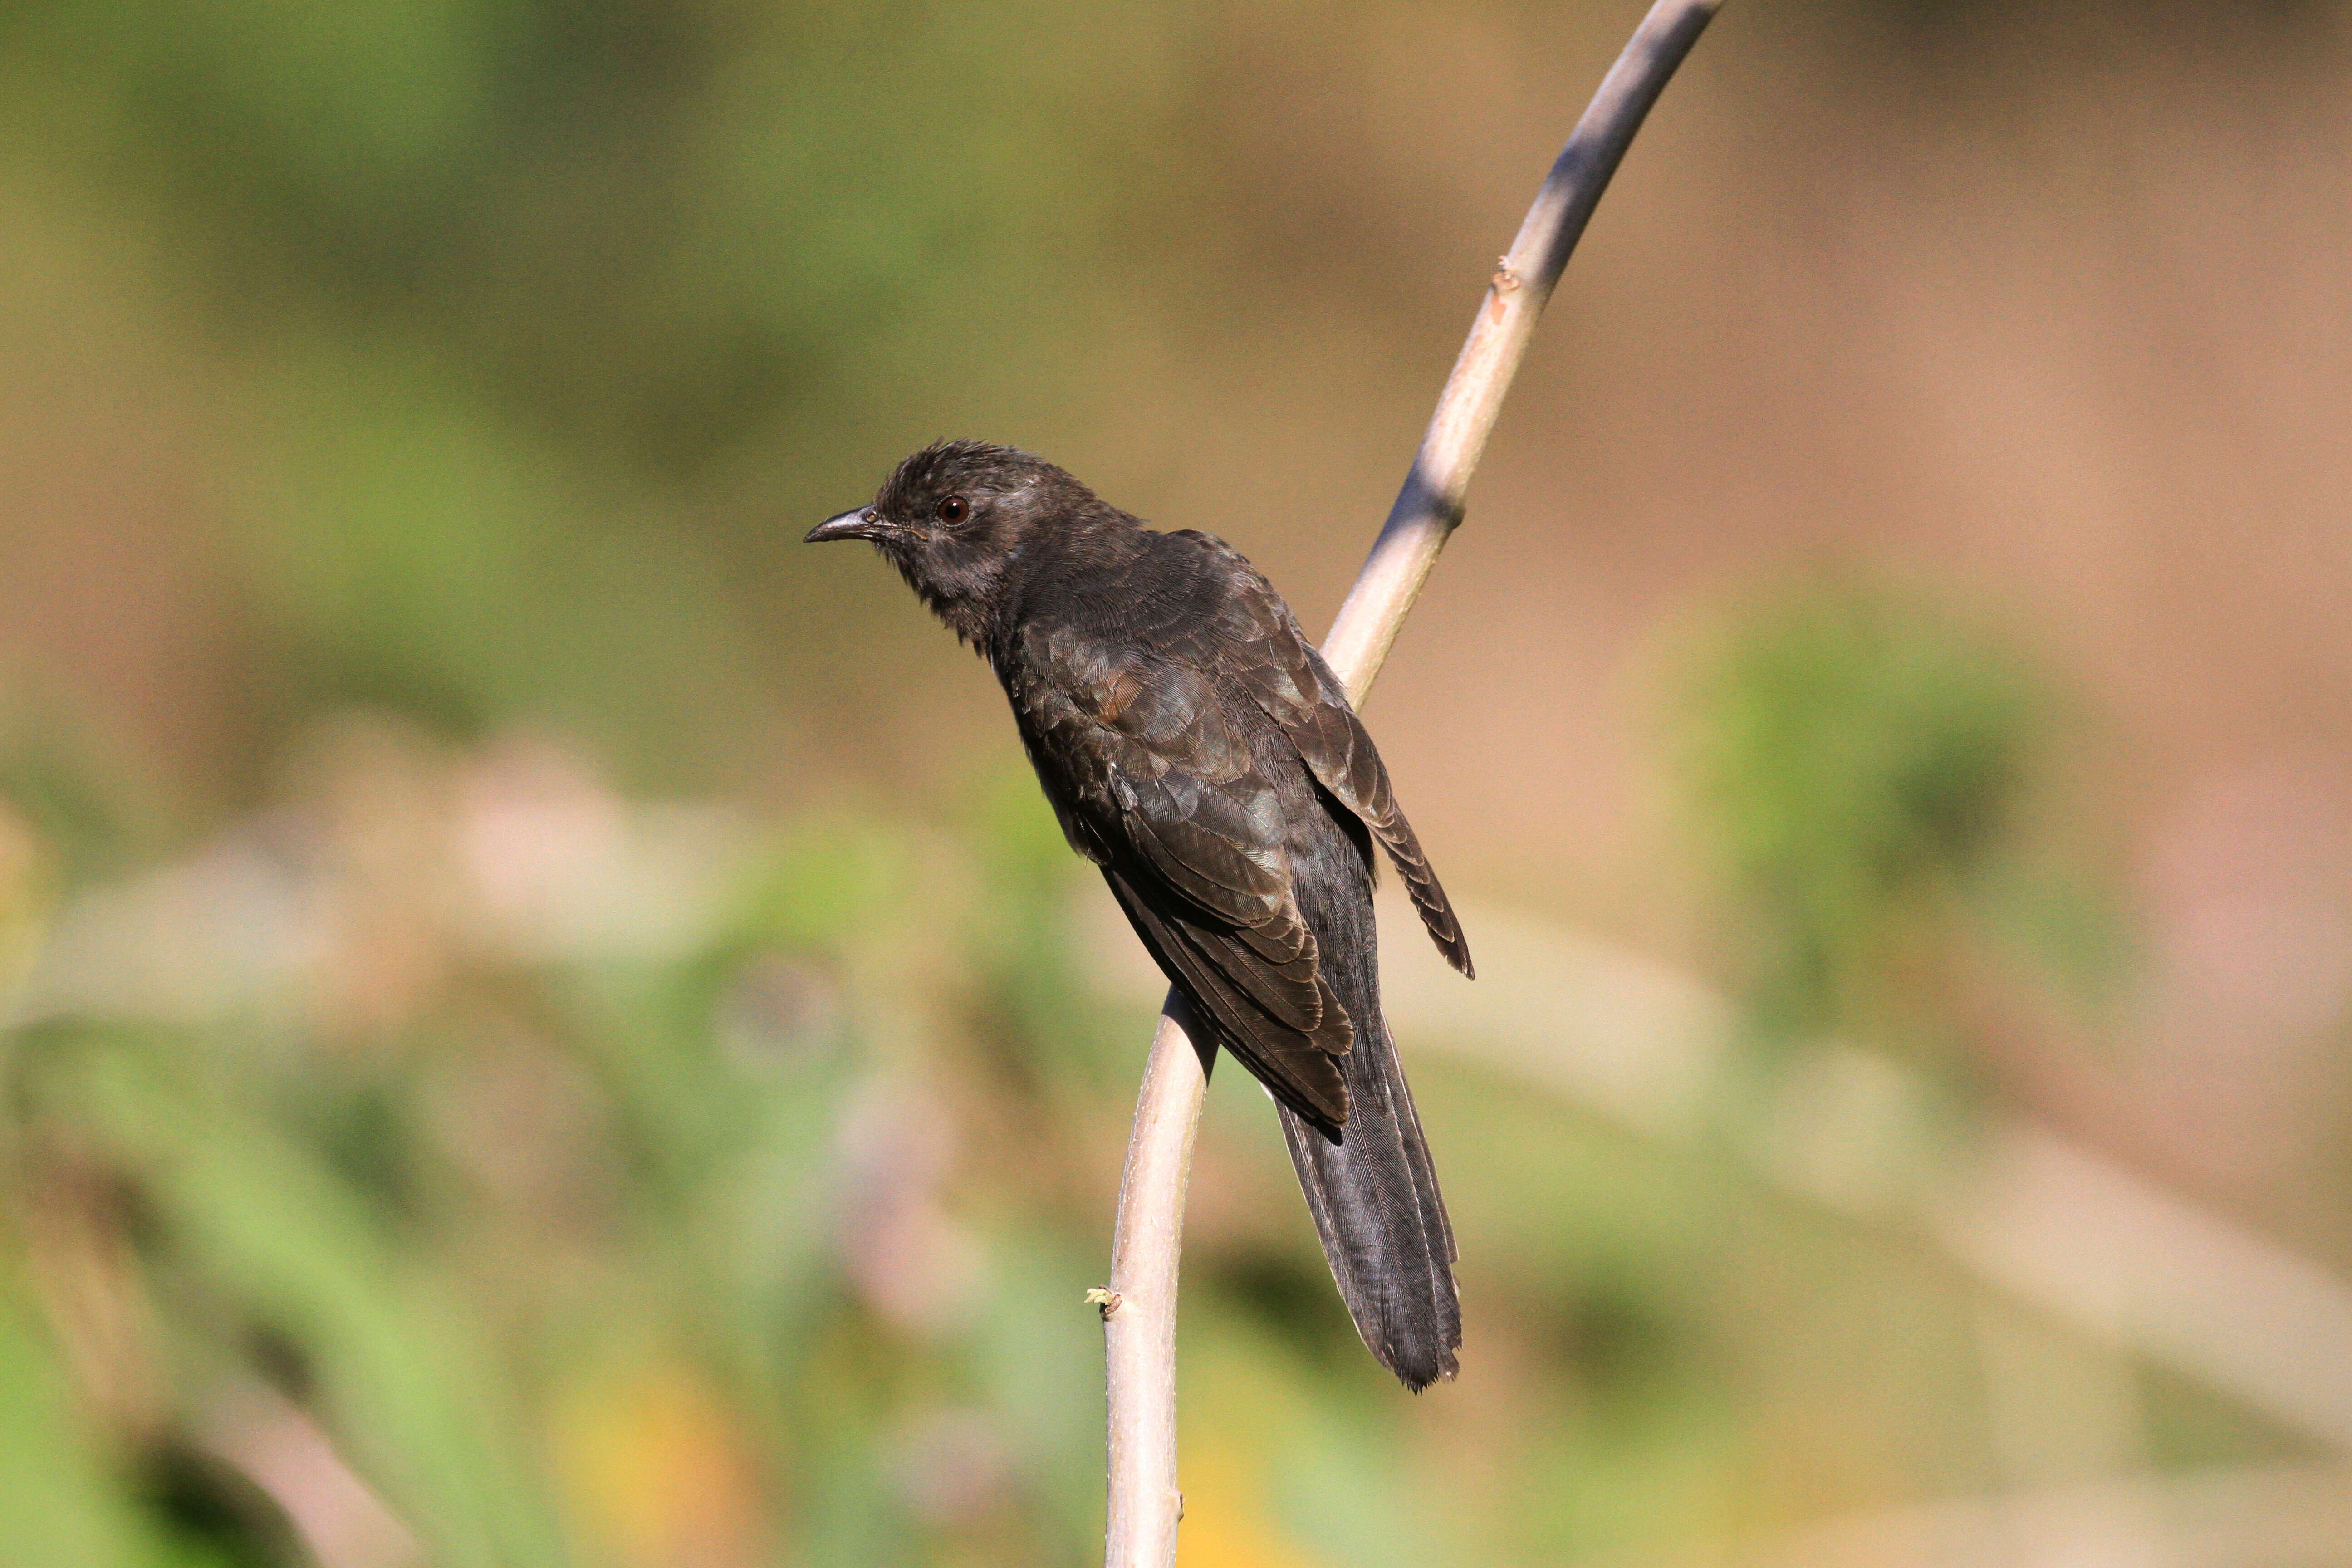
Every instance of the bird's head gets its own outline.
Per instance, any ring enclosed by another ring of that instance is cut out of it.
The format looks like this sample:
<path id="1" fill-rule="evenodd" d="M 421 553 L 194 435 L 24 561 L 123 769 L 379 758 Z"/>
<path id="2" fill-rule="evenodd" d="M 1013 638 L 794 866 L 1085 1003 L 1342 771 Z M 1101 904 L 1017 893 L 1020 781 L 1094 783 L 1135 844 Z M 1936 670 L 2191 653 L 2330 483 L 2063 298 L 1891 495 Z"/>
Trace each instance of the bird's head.
<path id="1" fill-rule="evenodd" d="M 829 519 L 806 534 L 806 542 L 864 538 L 889 558 L 926 603 L 966 640 L 978 646 L 1016 582 L 1020 566 L 1044 545 L 1113 519 L 1126 521 L 1065 470 L 1018 449 L 967 440 L 937 443 L 902 460 L 869 504 Z"/>

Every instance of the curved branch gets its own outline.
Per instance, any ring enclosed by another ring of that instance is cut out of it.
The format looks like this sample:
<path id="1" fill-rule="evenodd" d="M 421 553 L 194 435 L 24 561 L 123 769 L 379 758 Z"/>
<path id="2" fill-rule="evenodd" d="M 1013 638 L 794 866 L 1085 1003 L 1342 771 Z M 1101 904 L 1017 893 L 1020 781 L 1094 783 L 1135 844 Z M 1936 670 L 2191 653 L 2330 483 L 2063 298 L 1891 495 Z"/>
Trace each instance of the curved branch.
<path id="1" fill-rule="evenodd" d="M 1540 314 L 1591 214 L 1649 110 L 1722 0 L 1656 0 L 1601 86 L 1550 171 L 1493 279 L 1432 417 L 1413 466 L 1320 651 L 1360 705 L 1444 542 L 1464 514 L 1467 488 Z"/>
<path id="2" fill-rule="evenodd" d="M 1447 537 L 1462 519 L 1467 487 L 1541 310 L 1637 129 L 1722 0 L 1656 0 L 1600 88 L 1549 174 L 1494 278 L 1436 407 L 1412 470 L 1321 650 L 1360 705 Z M 1108 1289 L 1096 1294 L 1105 1322 L 1109 1426 L 1107 1568 L 1167 1568 L 1174 1563 L 1181 1500 L 1177 1482 L 1174 1331 L 1181 1227 L 1192 1146 L 1211 1057 L 1184 1029 L 1180 996 L 1171 991 L 1153 1038 L 1123 1173 Z"/>

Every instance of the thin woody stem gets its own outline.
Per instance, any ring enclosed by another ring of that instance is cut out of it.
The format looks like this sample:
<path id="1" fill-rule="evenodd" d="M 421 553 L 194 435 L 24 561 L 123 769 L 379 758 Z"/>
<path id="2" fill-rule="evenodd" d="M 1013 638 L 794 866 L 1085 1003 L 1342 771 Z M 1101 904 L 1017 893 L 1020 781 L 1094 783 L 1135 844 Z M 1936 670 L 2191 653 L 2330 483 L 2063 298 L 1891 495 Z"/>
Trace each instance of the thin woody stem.
<path id="1" fill-rule="evenodd" d="M 1509 251 L 1502 258 L 1431 419 L 1415 462 L 1320 651 L 1347 686 L 1351 701 L 1360 705 L 1446 540 L 1463 518 L 1468 486 L 1540 314 L 1601 195 L 1645 116 L 1722 0 L 1657 0 L 1606 77 L 1538 192 Z"/>
<path id="2" fill-rule="evenodd" d="M 1650 109 L 1722 0 L 1656 0 L 1597 92 L 1550 172 L 1491 283 L 1434 412 L 1411 472 L 1321 650 L 1358 705 L 1362 702 L 1445 541 L 1462 519 L 1468 485 L 1538 317 L 1599 200 Z M 1175 1315 L 1182 1223 L 1192 1152 L 1210 1059 L 1185 1030 L 1180 997 L 1171 991 L 1151 1044 L 1122 1179 L 1109 1284 L 1099 1299 L 1106 1331 L 1108 1424 L 1108 1568 L 1172 1568 L 1182 1507 L 1176 1468 Z"/>

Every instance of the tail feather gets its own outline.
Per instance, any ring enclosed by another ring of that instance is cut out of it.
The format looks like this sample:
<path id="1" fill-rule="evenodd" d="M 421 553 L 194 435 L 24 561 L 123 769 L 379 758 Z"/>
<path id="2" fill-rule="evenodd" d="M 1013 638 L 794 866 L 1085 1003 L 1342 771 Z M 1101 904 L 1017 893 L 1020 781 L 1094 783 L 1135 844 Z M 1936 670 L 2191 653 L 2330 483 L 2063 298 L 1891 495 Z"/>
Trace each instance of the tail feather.
<path id="1" fill-rule="evenodd" d="M 1452 1266 L 1457 1256 L 1450 1224 L 1402 1068 L 1384 1026 L 1376 1014 L 1358 1025 L 1353 1047 L 1343 1059 L 1349 1098 L 1348 1123 L 1335 1135 L 1276 1102 L 1286 1142 L 1333 1276 L 1361 1337 L 1377 1360 L 1415 1393 L 1456 1373 L 1462 1322 Z"/>
<path id="2" fill-rule="evenodd" d="M 1360 819 L 1334 810 L 1299 820 L 1328 823 L 1336 832 L 1302 835 L 1288 846 L 1298 911 L 1311 933 L 1321 1009 L 1311 1034 L 1270 1011 L 1264 994 L 1227 973 L 1268 962 L 1255 948 L 1123 864 L 1106 865 L 1103 872 L 1139 935 L 1185 1000 L 1188 1025 L 1237 1058 L 1274 1096 L 1292 1160 L 1337 1285 L 1369 1350 L 1413 1393 L 1455 1373 L 1462 1325 L 1454 1274 L 1454 1241 L 1411 1093 L 1378 1003 L 1377 928 L 1371 897 L 1372 841 Z"/>

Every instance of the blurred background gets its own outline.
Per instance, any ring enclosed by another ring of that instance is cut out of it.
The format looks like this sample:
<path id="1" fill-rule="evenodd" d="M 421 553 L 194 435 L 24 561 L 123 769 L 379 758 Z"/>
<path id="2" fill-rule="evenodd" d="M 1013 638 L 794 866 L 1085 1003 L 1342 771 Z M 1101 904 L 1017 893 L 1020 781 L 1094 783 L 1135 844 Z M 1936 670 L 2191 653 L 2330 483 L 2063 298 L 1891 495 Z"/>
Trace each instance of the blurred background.
<path id="1" fill-rule="evenodd" d="M 0 1562 L 27 1568 L 656 1568 L 1087 1562 L 1101 1523 L 1098 1282 L 1157 977 L 1037 798 L 992 681 L 867 552 L 796 544 L 928 440 L 971 434 L 1039 449 L 1144 517 L 1231 538 L 1322 628 L 1384 512 L 1496 257 L 1639 4 L 814 5 L 716 0 L 22 0 L 0 7 Z M 1392 919 L 1386 984 L 1460 1232 L 1467 1336 L 1460 1382 L 1410 1400 L 1360 1350 L 1330 1286 L 1262 1096 L 1218 1073 L 1193 1185 L 1181 1346 L 1187 1565 L 2352 1564 L 2352 10 L 2337 0 L 1734 0 L 1666 95 L 1578 255 L 1369 720 L 1479 954 L 1466 985 Z"/>

